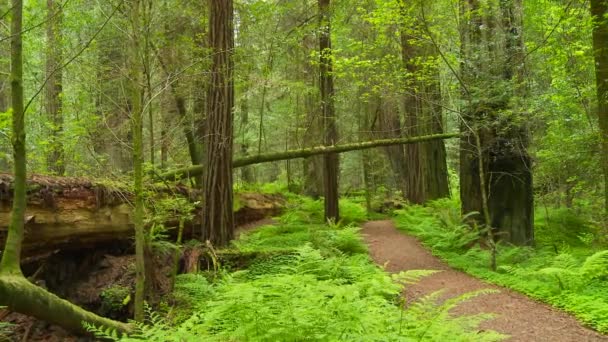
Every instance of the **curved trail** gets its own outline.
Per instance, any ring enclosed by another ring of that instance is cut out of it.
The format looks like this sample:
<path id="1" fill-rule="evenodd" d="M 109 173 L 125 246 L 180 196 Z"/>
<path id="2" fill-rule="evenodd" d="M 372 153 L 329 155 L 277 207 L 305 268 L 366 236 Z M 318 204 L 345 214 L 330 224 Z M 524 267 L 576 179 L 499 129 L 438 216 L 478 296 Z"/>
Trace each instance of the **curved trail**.
<path id="1" fill-rule="evenodd" d="M 405 289 L 405 294 L 410 301 L 443 289 L 446 297 L 452 297 L 472 291 L 489 288 L 498 289 L 499 293 L 483 295 L 463 303 L 451 312 L 456 315 L 461 314 L 496 313 L 497 317 L 481 324 L 481 329 L 490 329 L 512 336 L 508 341 L 561 341 L 608 341 L 608 337 L 584 327 L 571 316 L 557 309 L 510 290 L 486 283 L 462 272 L 452 269 L 428 251 L 414 238 L 398 231 L 392 221 L 372 221 L 365 224 L 362 230 L 374 261 L 382 265 L 386 264 L 387 271 L 392 272 L 418 269 L 443 270 Z"/>

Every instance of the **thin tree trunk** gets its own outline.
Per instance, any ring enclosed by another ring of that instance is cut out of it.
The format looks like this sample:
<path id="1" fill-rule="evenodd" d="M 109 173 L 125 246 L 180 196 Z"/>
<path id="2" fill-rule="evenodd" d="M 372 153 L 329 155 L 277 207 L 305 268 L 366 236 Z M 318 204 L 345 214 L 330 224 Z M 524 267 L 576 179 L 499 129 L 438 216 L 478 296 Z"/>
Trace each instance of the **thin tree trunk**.
<path id="1" fill-rule="evenodd" d="M 12 139 L 14 162 L 14 187 L 13 204 L 7 239 L 0 263 L 0 274 L 6 275 L 23 276 L 20 268 L 21 250 L 24 233 L 24 218 L 26 206 L 26 135 L 24 123 L 23 74 L 22 45 L 22 0 L 12 0 L 11 41 L 11 89 L 12 115 Z"/>
<path id="2" fill-rule="evenodd" d="M 320 28 L 319 40 L 320 62 L 320 79 L 321 111 L 323 120 L 324 136 L 324 141 L 325 145 L 336 145 L 338 137 L 334 104 L 334 93 L 333 70 L 331 38 L 331 25 L 330 0 L 319 0 Z M 324 186 L 325 220 L 339 222 L 338 188 L 339 164 L 339 155 L 335 153 L 324 154 Z"/>
<path id="3" fill-rule="evenodd" d="M 47 156 L 47 163 L 49 171 L 60 176 L 64 175 L 65 171 L 65 166 L 64 149 L 62 141 L 63 124 L 62 101 L 61 95 L 62 91 L 62 77 L 63 73 L 60 67 L 62 60 L 62 25 L 63 11 L 61 6 L 57 6 L 56 0 L 47 0 L 47 14 L 48 20 L 46 33 L 47 37 L 46 66 L 46 75 L 48 81 L 45 87 L 45 106 L 47 116 L 51 126 L 51 130 L 49 138 L 49 145 L 50 149 Z"/>
<path id="4" fill-rule="evenodd" d="M 604 176 L 605 217 L 608 217 L 608 22 L 607 18 L 608 10 L 608 2 L 605 0 L 591 0 L 590 5 L 591 13 L 594 19 L 593 36 L 593 45 L 595 60 L 595 67 L 598 107 L 597 112 L 601 138 L 602 158 L 602 168 Z"/>
<path id="5" fill-rule="evenodd" d="M 226 246 L 234 236 L 233 197 L 232 153 L 233 147 L 233 118 L 232 114 L 234 103 L 233 62 L 234 36 L 233 25 L 233 0 L 210 0 L 209 45 L 212 50 L 213 60 L 207 102 L 207 123 L 205 139 L 205 159 L 202 238 L 217 246 Z"/>
<path id="6" fill-rule="evenodd" d="M 241 124 L 242 128 L 241 149 L 241 154 L 245 157 L 249 155 L 249 144 L 246 138 L 247 133 L 249 124 L 249 100 L 247 96 L 250 81 L 246 80 L 247 87 L 244 91 L 245 95 L 241 101 Z M 251 167 L 246 166 L 241 169 L 241 177 L 244 182 L 251 184 L 255 182 L 253 171 Z"/>

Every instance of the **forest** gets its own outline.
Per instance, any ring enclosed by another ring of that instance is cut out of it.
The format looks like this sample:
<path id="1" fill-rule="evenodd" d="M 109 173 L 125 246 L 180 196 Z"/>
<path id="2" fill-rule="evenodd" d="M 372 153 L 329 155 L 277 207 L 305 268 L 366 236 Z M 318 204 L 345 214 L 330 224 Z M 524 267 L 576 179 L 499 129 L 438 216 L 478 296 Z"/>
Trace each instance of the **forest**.
<path id="1" fill-rule="evenodd" d="M 608 341 L 608 0 L 0 0 L 0 341 Z"/>

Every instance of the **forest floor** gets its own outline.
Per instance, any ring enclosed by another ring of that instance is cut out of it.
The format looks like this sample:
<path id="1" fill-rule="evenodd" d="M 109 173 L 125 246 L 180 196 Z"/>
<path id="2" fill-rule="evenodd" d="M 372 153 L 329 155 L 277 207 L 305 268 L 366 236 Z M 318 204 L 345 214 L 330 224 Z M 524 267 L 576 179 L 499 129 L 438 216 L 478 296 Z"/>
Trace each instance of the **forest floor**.
<path id="1" fill-rule="evenodd" d="M 441 270 L 441 272 L 425 278 L 416 284 L 406 287 L 404 294 L 409 302 L 440 290 L 444 291 L 444 298 L 450 298 L 481 289 L 497 289 L 497 293 L 480 296 L 463 303 L 453 310 L 454 315 L 486 313 L 496 314 L 496 317 L 481 324 L 481 329 L 491 329 L 511 336 L 510 341 L 608 341 L 608 337 L 582 326 L 576 319 L 564 312 L 545 304 L 540 303 L 526 296 L 504 288 L 486 283 L 465 273 L 451 269 L 448 265 L 433 255 L 416 239 L 397 230 L 392 220 L 370 221 L 364 225 L 362 230 L 374 261 L 381 265 L 385 265 L 387 271 L 394 272 L 409 270 Z"/>

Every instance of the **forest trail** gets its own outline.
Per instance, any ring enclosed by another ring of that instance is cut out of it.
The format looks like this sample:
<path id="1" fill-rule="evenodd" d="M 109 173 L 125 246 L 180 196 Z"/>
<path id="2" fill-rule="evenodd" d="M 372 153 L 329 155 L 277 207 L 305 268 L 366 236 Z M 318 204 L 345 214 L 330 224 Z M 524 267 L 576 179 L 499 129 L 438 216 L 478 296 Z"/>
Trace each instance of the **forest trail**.
<path id="1" fill-rule="evenodd" d="M 393 272 L 420 269 L 443 271 L 423 279 L 419 283 L 407 287 L 405 291 L 406 299 L 413 300 L 443 289 L 446 297 L 453 297 L 475 290 L 491 288 L 499 290 L 499 293 L 483 295 L 463 303 L 451 312 L 457 315 L 462 314 L 495 313 L 497 317 L 481 324 L 481 329 L 490 329 L 512 336 L 508 341 L 570 341 L 574 342 L 587 341 L 608 341 L 608 336 L 604 336 L 581 325 L 576 319 L 561 311 L 510 290 L 486 283 L 462 272 L 454 270 L 424 248 L 418 240 L 397 230 L 391 220 L 367 222 L 363 227 L 365 240 L 369 247 L 371 256 L 375 262 L 381 265 L 386 264 L 386 271 Z"/>

